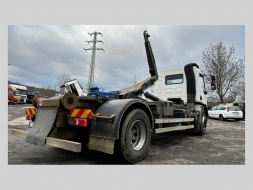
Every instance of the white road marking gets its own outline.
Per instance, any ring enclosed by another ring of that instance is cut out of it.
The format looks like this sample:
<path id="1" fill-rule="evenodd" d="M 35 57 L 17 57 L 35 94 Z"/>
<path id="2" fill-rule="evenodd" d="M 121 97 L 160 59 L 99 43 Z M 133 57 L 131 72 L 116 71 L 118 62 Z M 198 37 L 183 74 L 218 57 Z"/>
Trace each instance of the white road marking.
<path id="1" fill-rule="evenodd" d="M 23 117 L 16 118 L 11 121 L 8 121 L 8 125 L 28 125 L 29 123 L 28 119 L 27 121 L 25 117 L 26 116 L 21 116 Z"/>

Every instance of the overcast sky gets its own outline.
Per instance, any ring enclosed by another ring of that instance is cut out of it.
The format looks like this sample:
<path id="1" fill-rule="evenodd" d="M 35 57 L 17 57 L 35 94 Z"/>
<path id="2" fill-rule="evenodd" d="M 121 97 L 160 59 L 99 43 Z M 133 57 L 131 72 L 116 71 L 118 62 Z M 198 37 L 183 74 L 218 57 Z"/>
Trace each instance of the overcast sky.
<path id="1" fill-rule="evenodd" d="M 87 34 L 95 31 L 103 33 L 98 36 L 98 40 L 102 40 L 104 43 L 97 43 L 97 48 L 103 48 L 105 52 L 100 50 L 96 52 L 94 79 L 96 86 L 102 86 L 106 91 L 115 90 L 119 90 L 133 84 L 135 77 L 137 82 L 145 79 L 150 76 L 144 44 L 143 31 L 147 30 L 150 35 L 150 40 L 157 66 L 158 72 L 167 70 L 180 68 L 189 63 L 193 63 L 202 64 L 201 57 L 201 53 L 212 44 L 216 44 L 221 41 L 227 46 L 234 46 L 238 55 L 245 56 L 245 26 L 241 25 L 201 25 L 197 26 L 191 25 L 180 26 L 166 25 L 151 25 L 147 26 L 143 25 L 43 25 L 8 25 L 8 63 L 12 65 L 8 67 L 8 80 L 26 85 L 38 87 L 49 86 L 54 87 L 57 82 L 57 78 L 63 73 L 69 74 L 73 79 L 77 79 L 83 87 L 87 84 L 91 59 L 91 51 L 84 51 L 83 48 L 90 48 L 92 44 L 88 44 L 85 40 L 92 40 L 93 36 Z"/>

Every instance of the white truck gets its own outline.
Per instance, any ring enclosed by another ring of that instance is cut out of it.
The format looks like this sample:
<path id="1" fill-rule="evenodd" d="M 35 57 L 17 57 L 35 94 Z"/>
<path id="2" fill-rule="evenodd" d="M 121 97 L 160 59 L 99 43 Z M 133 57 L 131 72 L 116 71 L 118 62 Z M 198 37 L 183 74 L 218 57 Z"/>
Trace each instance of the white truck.
<path id="1" fill-rule="evenodd" d="M 34 125 L 28 132 L 15 129 L 11 130 L 13 135 L 23 138 L 29 143 L 44 147 L 47 145 L 76 152 L 81 152 L 83 146 L 88 145 L 88 149 L 99 151 L 110 154 L 119 154 L 123 160 L 129 163 L 136 163 L 143 159 L 147 153 L 151 139 L 151 133 L 157 134 L 170 131 L 192 129 L 197 135 L 204 135 L 206 131 L 208 114 L 207 110 L 206 91 L 204 81 L 204 77 L 199 70 L 198 65 L 194 63 L 186 65 L 183 70 L 165 72 L 158 75 L 154 57 L 148 37 L 150 37 L 146 31 L 144 31 L 144 42 L 151 76 L 141 82 L 129 87 L 116 92 L 115 94 L 97 93 L 96 95 L 78 96 L 72 92 L 67 92 L 62 96 L 51 98 L 34 97 L 33 104 L 35 108 L 27 108 L 26 113 L 26 118 L 34 121 Z M 155 91 L 154 95 L 145 91 L 154 84 L 155 86 Z M 214 80 L 212 76 L 212 89 L 215 89 Z M 146 98 L 141 98 L 144 93 Z"/>
<path id="2" fill-rule="evenodd" d="M 64 84 L 60 86 L 60 93 L 61 91 L 60 95 L 63 95 L 69 92 L 71 92 L 77 95 L 78 96 L 86 96 L 87 94 L 83 92 L 83 89 L 79 82 L 75 79 L 68 81 L 64 83 Z"/>

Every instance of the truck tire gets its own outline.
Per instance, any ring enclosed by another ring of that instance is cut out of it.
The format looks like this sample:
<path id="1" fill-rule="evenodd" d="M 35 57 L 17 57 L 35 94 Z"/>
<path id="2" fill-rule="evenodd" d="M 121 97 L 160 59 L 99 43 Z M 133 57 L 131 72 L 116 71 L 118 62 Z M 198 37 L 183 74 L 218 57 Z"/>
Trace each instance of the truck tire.
<path id="1" fill-rule="evenodd" d="M 123 124 L 121 128 L 120 141 L 120 151 L 124 159 L 129 163 L 136 163 L 140 161 L 144 158 L 147 153 L 150 144 L 151 136 L 151 126 L 150 121 L 147 115 L 143 110 L 139 109 L 134 109 L 126 116 L 123 122 Z"/>
<path id="2" fill-rule="evenodd" d="M 204 135 L 206 133 L 207 121 L 206 112 L 204 111 L 202 111 L 201 123 L 199 123 L 200 126 L 198 131 L 197 134 L 200 135 Z"/>

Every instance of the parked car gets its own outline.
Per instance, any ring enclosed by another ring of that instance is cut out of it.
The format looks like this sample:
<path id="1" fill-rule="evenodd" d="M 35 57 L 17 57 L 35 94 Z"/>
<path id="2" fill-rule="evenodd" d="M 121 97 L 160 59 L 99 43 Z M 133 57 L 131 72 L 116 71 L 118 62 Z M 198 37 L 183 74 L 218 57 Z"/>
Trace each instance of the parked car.
<path id="1" fill-rule="evenodd" d="M 219 105 L 212 108 L 208 111 L 209 117 L 210 118 L 217 118 L 221 120 L 222 121 L 226 119 L 234 119 L 238 121 L 243 119 L 243 113 L 241 109 L 237 106 L 220 105 Z"/>

